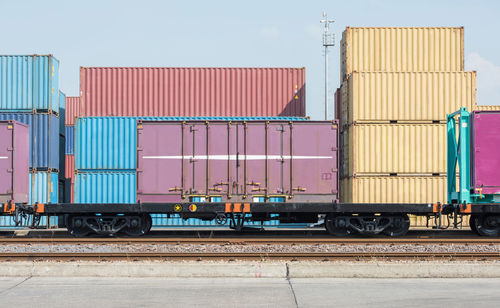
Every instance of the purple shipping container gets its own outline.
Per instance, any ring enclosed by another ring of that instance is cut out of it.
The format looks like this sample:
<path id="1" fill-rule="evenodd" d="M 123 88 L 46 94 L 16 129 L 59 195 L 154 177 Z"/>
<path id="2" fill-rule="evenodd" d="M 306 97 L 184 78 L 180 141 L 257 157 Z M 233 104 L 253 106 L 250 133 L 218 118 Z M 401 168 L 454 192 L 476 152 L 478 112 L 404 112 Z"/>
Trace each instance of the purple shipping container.
<path id="1" fill-rule="evenodd" d="M 28 202 L 29 194 L 29 126 L 15 121 L 0 121 L 0 202 L 12 201 L 18 203 L 23 203 Z"/>
<path id="2" fill-rule="evenodd" d="M 472 118 L 472 136 L 471 144 L 474 149 L 471 149 L 472 163 L 472 184 L 476 191 L 481 188 L 482 194 L 496 194 L 500 193 L 500 173 L 497 171 L 500 170 L 500 112 L 490 111 L 474 111 Z"/>
<path id="3" fill-rule="evenodd" d="M 283 197 L 287 200 L 302 201 L 319 201 L 330 202 L 338 199 L 338 122 L 314 122 L 261 121 L 241 122 L 215 121 L 161 122 L 138 121 L 137 176 L 137 199 L 142 202 L 176 202 L 185 201 L 194 196 L 222 197 L 222 201 L 252 201 L 254 197 Z"/>

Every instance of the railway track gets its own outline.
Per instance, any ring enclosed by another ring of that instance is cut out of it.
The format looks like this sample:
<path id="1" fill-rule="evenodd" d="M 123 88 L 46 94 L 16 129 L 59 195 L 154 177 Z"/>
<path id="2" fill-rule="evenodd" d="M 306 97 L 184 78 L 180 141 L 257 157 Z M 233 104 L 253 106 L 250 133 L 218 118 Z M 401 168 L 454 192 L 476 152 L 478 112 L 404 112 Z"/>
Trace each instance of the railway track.
<path id="1" fill-rule="evenodd" d="M 500 238 L 487 238 L 481 237 L 459 238 L 303 238 L 299 237 L 295 238 L 240 238 L 236 237 L 220 238 L 187 238 L 183 237 L 173 238 L 148 238 L 144 237 L 136 238 L 74 238 L 70 237 L 66 238 L 35 238 L 0 238 L 0 245 L 4 245 L 51 244 L 81 244 L 120 244 L 124 245 L 143 244 L 169 244 L 173 245 L 190 244 L 223 244 L 246 245 L 319 245 L 323 244 L 344 245 L 360 245 L 383 244 L 389 245 L 408 244 L 480 244 L 484 245 L 491 244 L 500 244 Z"/>
<path id="2" fill-rule="evenodd" d="M 471 252 L 441 253 L 392 253 L 388 252 L 378 253 L 272 253 L 49 253 L 0 253 L 0 260 L 5 261 L 75 261 L 88 260 L 111 261 L 121 260 L 132 261 L 159 260 L 167 261 L 184 260 L 224 260 L 228 261 L 245 260 L 285 260 L 292 261 L 307 260 L 324 261 L 347 260 L 356 261 L 377 259 L 378 260 L 479 260 L 483 261 L 488 260 L 500 260 L 500 253 Z"/>

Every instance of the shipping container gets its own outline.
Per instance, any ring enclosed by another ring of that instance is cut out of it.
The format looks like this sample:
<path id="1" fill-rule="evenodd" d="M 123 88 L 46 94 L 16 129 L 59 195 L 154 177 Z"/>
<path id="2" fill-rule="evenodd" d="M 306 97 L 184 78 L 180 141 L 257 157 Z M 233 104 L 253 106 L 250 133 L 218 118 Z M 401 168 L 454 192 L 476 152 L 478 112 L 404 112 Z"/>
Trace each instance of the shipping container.
<path id="1" fill-rule="evenodd" d="M 0 56 L 0 112 L 28 112 L 36 110 L 47 112 L 59 112 L 59 61 L 51 55 L 5 56 Z"/>
<path id="2" fill-rule="evenodd" d="M 66 154 L 68 155 L 65 155 L 65 178 L 73 180 L 75 172 L 75 160 L 74 155 L 70 154 Z"/>
<path id="3" fill-rule="evenodd" d="M 476 193 L 483 194 L 500 194 L 500 133 L 500 111 L 476 111 L 471 114 L 471 159 L 471 183 Z"/>
<path id="4" fill-rule="evenodd" d="M 164 68 L 142 67 L 101 67 L 85 68 L 81 67 L 80 72 L 80 116 L 305 116 L 305 68 Z"/>
<path id="5" fill-rule="evenodd" d="M 201 120 L 205 121 L 215 120 L 236 121 L 259 120 L 269 120 L 298 121 L 304 120 L 307 118 L 287 117 L 219 117 L 162 117 L 158 118 L 152 117 L 84 117 L 77 120 L 75 128 L 75 168 L 78 170 L 97 170 L 136 169 L 136 123 L 137 119 L 150 120 L 183 121 L 194 120 Z"/>
<path id="6" fill-rule="evenodd" d="M 338 199 L 338 124 L 333 121 L 306 121 L 292 122 L 278 121 L 268 122 L 264 121 L 242 122 L 217 121 L 157 122 L 139 121 L 137 134 L 138 144 L 137 148 L 138 200 L 142 202 L 179 202 L 191 196 L 205 196 L 220 197 L 224 200 L 251 200 L 255 195 L 268 197 L 279 196 L 299 202 L 331 202 Z"/>
<path id="7" fill-rule="evenodd" d="M 0 202 L 4 203 L 10 201 L 17 203 L 23 203 L 28 202 L 29 194 L 29 140 L 29 127 L 25 124 L 13 121 L 0 121 Z"/>
<path id="8" fill-rule="evenodd" d="M 59 159 L 58 168 L 60 179 L 64 179 L 65 171 L 65 155 L 66 141 L 65 136 L 61 135 L 59 135 L 59 152 L 58 157 Z"/>
<path id="9" fill-rule="evenodd" d="M 66 119 L 65 121 L 66 111 L 66 102 L 65 104 L 66 99 L 66 95 L 62 92 L 60 90 L 59 101 L 59 112 L 60 110 L 59 116 L 60 128 L 60 132 L 61 134 L 65 134 L 65 125 Z"/>
<path id="10" fill-rule="evenodd" d="M 59 170 L 59 146 L 60 142 L 59 125 L 59 120 L 57 116 L 53 114 L 25 113 L 4 113 L 0 112 L 0 121 L 13 120 L 26 124 L 30 126 L 30 161 L 29 166 L 34 169 L 41 170 L 50 169 Z"/>
<path id="11" fill-rule="evenodd" d="M 41 172 L 30 172 L 29 180 L 30 194 L 29 203 L 32 204 L 37 202 L 45 204 L 50 203 L 58 203 L 58 172 L 47 172 L 43 171 Z"/>
<path id="12" fill-rule="evenodd" d="M 346 203 L 438 203 L 436 202 L 446 203 L 447 199 L 447 180 L 446 176 L 360 176 L 356 177 L 345 178 L 340 180 L 340 201 Z"/>
<path id="13" fill-rule="evenodd" d="M 74 126 L 75 124 L 75 119 L 79 117 L 80 101 L 80 97 L 68 97 L 70 96 L 66 97 L 66 108 L 65 125 L 68 126 Z"/>
<path id="14" fill-rule="evenodd" d="M 500 105 L 475 105 L 473 110 L 484 111 L 500 111 Z"/>
<path id="15" fill-rule="evenodd" d="M 335 114 L 334 119 L 335 119 L 339 122 L 339 126 L 342 130 L 342 123 L 340 122 L 341 114 L 342 98 L 342 94 L 341 87 L 336 89 L 334 96 L 334 108 Z"/>
<path id="16" fill-rule="evenodd" d="M 340 137 L 341 142 L 340 147 L 342 152 L 341 169 L 341 177 L 375 174 L 382 175 L 395 175 L 414 174 L 427 175 L 438 174 L 445 175 L 447 170 L 446 159 L 446 124 L 359 124 L 346 126 Z"/>
<path id="17" fill-rule="evenodd" d="M 467 107 L 470 111 L 476 104 L 476 72 L 461 72 L 457 73 L 443 72 L 415 73 L 402 72 L 382 73 L 373 72 L 369 73 L 363 73 L 353 72 L 342 88 L 342 114 L 341 119 L 342 125 L 366 122 L 375 122 L 388 123 L 392 121 L 422 122 L 445 121 L 447 114 L 454 112 L 462 107 Z"/>
<path id="18" fill-rule="evenodd" d="M 352 72 L 429 72 L 433 71 L 456 72 L 464 70 L 464 27 L 457 28 L 439 27 L 426 28 L 422 27 L 347 27 L 343 34 L 340 45 L 341 61 L 341 82 L 345 81 Z"/>
<path id="19" fill-rule="evenodd" d="M 70 154 L 74 154 L 74 135 L 75 127 L 73 126 L 66 126 L 65 129 L 65 153 L 66 155 Z"/>
<path id="20" fill-rule="evenodd" d="M 75 176 L 74 198 L 75 203 L 136 203 L 136 172 L 135 171 L 107 171 L 103 172 L 99 171 L 76 173 Z"/>

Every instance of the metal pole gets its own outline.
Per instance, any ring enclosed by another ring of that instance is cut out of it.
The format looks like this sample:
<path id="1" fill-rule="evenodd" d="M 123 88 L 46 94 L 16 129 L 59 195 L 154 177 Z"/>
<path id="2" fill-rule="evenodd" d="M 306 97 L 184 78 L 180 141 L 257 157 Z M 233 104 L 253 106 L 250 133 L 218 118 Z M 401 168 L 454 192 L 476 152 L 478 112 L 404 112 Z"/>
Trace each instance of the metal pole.
<path id="1" fill-rule="evenodd" d="M 325 120 L 328 120 L 328 46 L 325 45 Z"/>
<path id="2" fill-rule="evenodd" d="M 328 47 L 330 46 L 334 46 L 334 35 L 331 33 L 329 33 L 329 24 L 335 22 L 332 20 L 328 20 L 326 12 L 323 12 L 323 15 L 324 19 L 320 21 L 320 22 L 325 24 L 325 28 L 323 36 L 323 45 L 325 48 L 325 103 L 325 120 L 328 120 L 328 114 L 329 116 L 328 109 Z"/>

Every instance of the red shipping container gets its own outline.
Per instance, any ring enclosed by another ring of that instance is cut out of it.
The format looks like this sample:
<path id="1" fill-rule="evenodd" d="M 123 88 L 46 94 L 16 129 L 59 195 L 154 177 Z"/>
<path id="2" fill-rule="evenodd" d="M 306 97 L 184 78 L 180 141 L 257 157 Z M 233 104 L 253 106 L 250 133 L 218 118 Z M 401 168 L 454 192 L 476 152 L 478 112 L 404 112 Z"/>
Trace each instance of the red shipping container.
<path id="1" fill-rule="evenodd" d="M 71 126 L 75 125 L 75 118 L 77 118 L 79 113 L 79 111 L 80 97 L 66 97 L 65 103 L 66 103 L 65 125 L 67 126 Z"/>
<path id="2" fill-rule="evenodd" d="M 94 68 L 80 68 L 80 74 L 81 116 L 300 116 L 305 116 L 305 68 L 178 68 L 120 67 L 96 67 Z"/>
<path id="3" fill-rule="evenodd" d="M 75 166 L 75 159 L 74 155 L 67 155 L 69 154 L 65 155 L 65 178 L 70 179 L 71 179 L 72 182 L 74 178 Z"/>

